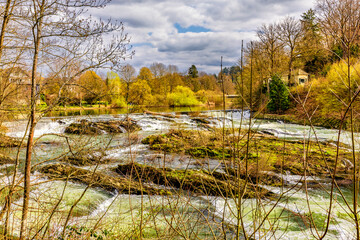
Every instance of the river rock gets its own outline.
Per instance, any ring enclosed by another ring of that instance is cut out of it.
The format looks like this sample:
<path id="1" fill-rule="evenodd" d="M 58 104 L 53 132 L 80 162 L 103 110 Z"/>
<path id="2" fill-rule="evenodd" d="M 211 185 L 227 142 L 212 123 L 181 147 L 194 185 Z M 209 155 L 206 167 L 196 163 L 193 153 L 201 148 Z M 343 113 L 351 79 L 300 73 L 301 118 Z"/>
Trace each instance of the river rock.
<path id="1" fill-rule="evenodd" d="M 3 134 L 0 134 L 0 147 L 4 148 L 11 147 L 19 147 L 21 145 L 21 141 L 19 139 L 7 136 Z"/>
<path id="2" fill-rule="evenodd" d="M 70 164 L 78 166 L 94 166 L 98 164 L 105 164 L 111 161 L 111 159 L 94 156 L 90 154 L 76 153 L 76 154 L 68 156 L 65 157 L 60 160 L 63 162 L 70 163 Z"/>
<path id="3" fill-rule="evenodd" d="M 192 121 L 195 121 L 196 123 L 203 124 L 208 124 L 212 123 L 208 120 L 204 118 L 196 117 L 198 118 L 192 118 Z"/>
<path id="4" fill-rule="evenodd" d="M 5 164 L 12 164 L 16 161 L 10 157 L 0 153 L 0 165 Z"/>
<path id="5" fill-rule="evenodd" d="M 113 177 L 98 171 L 95 172 L 90 170 L 80 168 L 72 166 L 65 164 L 59 163 L 57 164 L 50 164 L 40 167 L 39 171 L 44 174 L 48 177 L 55 180 L 69 180 L 86 184 L 92 187 L 98 187 L 111 192 L 117 191 L 118 193 L 131 194 L 142 195 L 140 194 L 155 195 L 167 195 L 172 194 L 164 189 L 148 186 L 142 185 L 137 182 L 128 180 L 128 179 L 121 177 Z"/>
<path id="6" fill-rule="evenodd" d="M 267 196 L 269 197 L 273 195 L 270 192 L 259 186 L 256 187 L 251 184 L 247 184 L 245 193 L 243 192 L 245 187 L 244 180 L 240 179 L 235 179 L 233 176 L 217 172 L 211 173 L 204 170 L 179 170 L 168 168 L 160 168 L 134 163 L 128 163 L 130 164 L 120 165 L 114 170 L 122 176 L 143 182 L 147 182 L 173 188 L 179 189 L 185 191 L 189 191 L 195 194 L 201 195 L 220 196 L 228 196 L 226 195 L 237 196 L 239 193 L 237 187 L 240 183 L 240 193 L 245 198 L 263 197 Z"/>
<path id="7" fill-rule="evenodd" d="M 123 133 L 127 131 L 133 132 L 141 129 L 140 127 L 135 120 L 132 119 L 127 117 L 123 120 L 114 120 L 94 122 L 91 122 L 87 120 L 82 120 L 78 123 L 73 123 L 68 126 L 65 130 L 65 133 L 74 134 L 89 134 L 87 135 L 103 134 L 105 133 L 110 134 Z"/>

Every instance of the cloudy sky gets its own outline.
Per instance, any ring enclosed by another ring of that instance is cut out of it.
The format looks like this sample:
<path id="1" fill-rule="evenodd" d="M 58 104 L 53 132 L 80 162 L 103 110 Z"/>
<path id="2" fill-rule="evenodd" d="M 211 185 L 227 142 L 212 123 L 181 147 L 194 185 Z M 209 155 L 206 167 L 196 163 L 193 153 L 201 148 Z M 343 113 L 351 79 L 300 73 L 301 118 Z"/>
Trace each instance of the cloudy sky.
<path id="1" fill-rule="evenodd" d="M 220 57 L 224 56 L 224 66 L 233 66 L 239 58 L 240 52 L 241 40 L 248 41 L 255 38 L 255 31 L 261 24 L 275 22 L 288 15 L 298 17 L 314 5 L 314 0 L 114 0 L 105 8 L 93 13 L 99 17 L 117 19 L 124 23 L 125 31 L 129 34 L 135 55 L 132 59 L 127 61 L 138 70 L 143 66 L 149 66 L 154 62 L 177 65 L 181 71 L 185 71 L 193 64 L 197 65 L 198 70 L 210 73 L 216 73 L 220 71 Z"/>

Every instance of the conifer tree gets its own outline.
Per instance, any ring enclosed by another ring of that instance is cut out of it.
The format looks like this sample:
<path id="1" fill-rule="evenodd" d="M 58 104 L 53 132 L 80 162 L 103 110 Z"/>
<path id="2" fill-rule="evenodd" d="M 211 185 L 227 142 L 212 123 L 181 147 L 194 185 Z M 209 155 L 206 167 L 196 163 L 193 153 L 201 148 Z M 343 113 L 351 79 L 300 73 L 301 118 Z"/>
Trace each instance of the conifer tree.
<path id="1" fill-rule="evenodd" d="M 271 79 L 271 81 L 269 85 L 270 87 L 270 93 L 269 91 L 270 97 L 270 101 L 267 106 L 270 112 L 275 112 L 277 113 L 282 112 L 288 109 L 290 104 L 288 91 L 285 85 L 281 79 L 278 75 L 273 75 Z"/>

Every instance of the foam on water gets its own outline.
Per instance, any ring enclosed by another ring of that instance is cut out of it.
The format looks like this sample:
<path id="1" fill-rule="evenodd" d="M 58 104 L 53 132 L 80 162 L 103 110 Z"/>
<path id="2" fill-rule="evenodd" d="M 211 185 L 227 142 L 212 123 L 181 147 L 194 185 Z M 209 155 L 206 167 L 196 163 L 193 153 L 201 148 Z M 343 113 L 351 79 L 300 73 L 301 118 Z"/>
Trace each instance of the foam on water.
<path id="1" fill-rule="evenodd" d="M 127 154 L 128 154 L 133 151 L 133 152 L 137 152 L 141 150 L 145 150 L 146 148 L 146 146 L 142 144 L 136 144 L 138 145 L 133 145 L 125 148 L 115 149 L 110 150 L 106 151 L 106 155 L 105 158 L 108 159 L 113 159 L 120 158 Z"/>
<path id="2" fill-rule="evenodd" d="M 36 126 L 35 130 L 34 137 L 39 137 L 45 134 L 59 134 L 64 132 L 66 127 L 75 120 L 71 119 L 66 119 L 64 118 L 60 120 L 55 120 L 47 118 L 43 118 L 45 119 L 40 120 Z M 18 121 L 14 122 L 8 122 L 4 124 L 9 130 L 7 133 L 8 136 L 21 138 L 22 137 L 23 137 L 26 129 L 27 123 L 26 121 Z"/>
<path id="3" fill-rule="evenodd" d="M 105 216 L 105 221 L 110 224 L 115 219 L 119 217 L 120 213 L 124 215 L 121 219 L 131 221 L 131 216 L 128 209 L 140 204 L 140 196 L 118 195 L 106 195 L 98 189 L 91 189 L 87 195 L 87 199 L 93 198 L 95 202 L 89 214 L 83 217 L 73 219 L 72 223 L 81 222 L 88 225 L 87 220 L 102 215 L 114 200 L 115 204 L 110 207 L 109 216 Z M 175 125 L 185 129 L 193 129 L 199 126 L 186 115 L 175 118 L 167 119 L 161 116 L 156 119 L 144 114 L 130 115 L 142 127 L 140 134 L 149 134 L 165 132 Z M 295 139 L 316 138 L 310 127 L 287 123 L 258 120 L 252 120 L 252 128 L 268 132 L 276 136 Z M 209 203 L 202 205 L 214 216 L 221 219 L 225 216 L 225 220 L 229 225 L 237 224 L 234 216 L 235 202 L 229 199 L 210 197 L 206 197 Z M 224 119 L 222 111 L 206 112 L 213 126 L 222 126 L 225 119 L 225 127 L 239 127 L 241 119 L 244 128 L 248 126 L 250 113 L 238 111 L 227 112 Z M 45 134 L 56 133 L 62 133 L 69 124 L 80 119 L 89 119 L 85 117 L 66 117 L 58 119 L 44 118 L 38 124 L 35 133 L 36 138 Z M 308 214 L 308 207 L 305 200 L 306 196 L 302 190 L 288 192 L 289 202 L 279 202 L 276 209 L 280 211 L 286 209 L 295 213 Z M 337 216 L 344 206 L 337 201 L 333 214 L 338 224 L 331 224 L 331 230 L 337 230 L 338 235 L 330 234 L 329 238 L 335 237 L 341 239 L 352 239 L 354 228 L 349 220 Z M 130 151 L 143 152 L 147 150 L 147 146 L 139 143 L 130 147 L 113 149 L 106 151 L 106 158 L 120 159 L 126 158 Z M 40 184 L 32 191 L 32 197 L 36 199 L 41 197 L 45 192 L 50 194 L 54 192 L 58 195 L 65 182 L 56 182 L 52 184 L 48 183 Z M 311 209 L 317 213 L 322 213 L 326 210 L 329 199 L 325 196 L 311 192 L 310 197 Z M 244 204 L 246 227 L 249 233 L 252 229 L 254 209 L 257 205 L 255 199 L 245 199 Z M 303 231 L 279 231 L 274 235 L 278 238 L 284 234 L 282 239 L 302 239 L 311 237 L 311 230 Z M 23 137 L 27 121 L 5 123 L 9 130 L 8 136 Z M 67 209 L 67 204 L 72 203 L 79 194 L 85 187 L 77 184 L 70 184 L 66 197 L 66 201 L 61 209 Z M 321 140 L 336 140 L 338 131 L 321 128 L 316 128 L 317 137 Z M 90 117 L 91 121 L 97 121 L 113 119 L 123 119 L 125 115 L 103 115 Z M 147 205 L 150 201 L 156 202 L 156 207 L 166 206 L 165 197 L 157 196 L 151 196 L 152 200 L 144 198 Z M 301 176 L 281 175 L 284 180 L 294 184 L 301 180 Z M 37 183 L 46 180 L 41 174 L 35 173 L 32 177 L 32 182 Z M 262 186 L 274 193 L 280 194 L 286 190 L 274 187 Z M 5 185 L 11 183 L 11 177 L 1 176 L 0 182 Z M 347 143 L 349 139 L 349 133 L 344 132 L 340 141 Z M 270 208 L 276 202 L 266 202 L 266 209 Z M 86 202 L 79 205 L 83 212 L 86 207 Z M 196 199 L 190 199 L 189 204 L 197 204 Z M 171 197 L 167 197 L 167 201 L 177 201 Z M 22 198 L 16 203 L 21 206 Z M 287 224 L 283 220 L 280 224 Z M 21 178 L 21 173 L 16 177 Z M 133 205 L 128 202 L 133 200 Z M 268 238 L 272 238 L 270 232 Z M 311 180 L 322 180 L 316 178 Z M 360 134 L 356 134 L 357 139 Z M 138 211 L 136 206 L 134 211 Z"/>

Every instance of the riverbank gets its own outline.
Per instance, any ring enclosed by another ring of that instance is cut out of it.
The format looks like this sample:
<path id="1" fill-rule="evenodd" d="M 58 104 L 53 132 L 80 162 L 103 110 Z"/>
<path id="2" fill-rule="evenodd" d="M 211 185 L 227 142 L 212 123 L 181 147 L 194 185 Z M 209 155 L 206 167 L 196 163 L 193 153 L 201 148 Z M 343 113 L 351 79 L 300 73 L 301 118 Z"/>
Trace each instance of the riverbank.
<path id="1" fill-rule="evenodd" d="M 330 118 L 315 116 L 311 118 L 311 122 L 306 118 L 303 116 L 301 116 L 289 113 L 283 114 L 276 114 L 262 113 L 258 113 L 260 114 L 255 114 L 255 118 L 258 119 L 276 121 L 281 121 L 285 123 L 290 123 L 302 125 L 308 125 L 312 124 L 313 126 L 322 127 L 330 129 L 339 129 L 341 124 L 341 120 L 336 118 Z M 347 130 L 347 123 L 346 120 L 343 126 L 343 130 Z"/>

